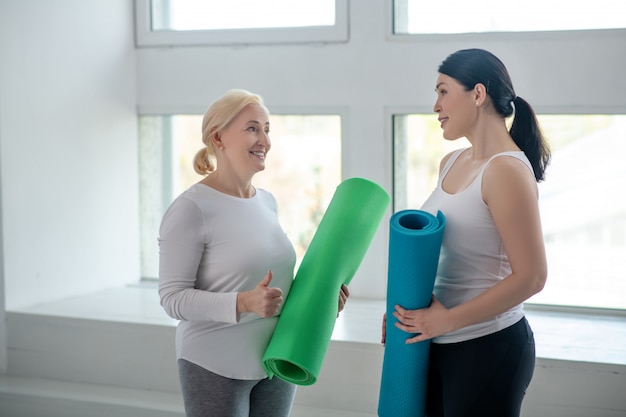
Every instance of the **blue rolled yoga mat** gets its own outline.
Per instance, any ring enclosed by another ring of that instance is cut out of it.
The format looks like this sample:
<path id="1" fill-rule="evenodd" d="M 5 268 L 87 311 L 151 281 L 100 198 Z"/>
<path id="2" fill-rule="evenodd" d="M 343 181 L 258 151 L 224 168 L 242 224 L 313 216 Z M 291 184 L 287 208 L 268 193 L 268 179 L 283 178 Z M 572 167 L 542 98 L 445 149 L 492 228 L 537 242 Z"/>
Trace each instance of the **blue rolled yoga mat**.
<path id="1" fill-rule="evenodd" d="M 409 309 L 425 308 L 430 304 L 437 270 L 446 217 L 440 211 L 436 216 L 420 210 L 402 210 L 391 216 L 390 223 L 386 316 L 386 338 L 378 408 L 378 416 L 383 417 L 424 417 L 425 407 L 430 340 L 406 345 L 406 340 L 414 335 L 404 332 L 394 326 L 397 320 L 392 314 L 396 305 Z"/>
<path id="2" fill-rule="evenodd" d="M 365 255 L 390 201 L 389 194 L 378 185 L 362 178 L 350 178 L 339 184 L 298 269 L 275 329 L 262 360 L 264 368 L 270 377 L 277 376 L 285 381 L 300 385 L 310 385 L 316 382 L 333 330 L 337 315 L 339 294 L 342 284 L 349 284 Z"/>

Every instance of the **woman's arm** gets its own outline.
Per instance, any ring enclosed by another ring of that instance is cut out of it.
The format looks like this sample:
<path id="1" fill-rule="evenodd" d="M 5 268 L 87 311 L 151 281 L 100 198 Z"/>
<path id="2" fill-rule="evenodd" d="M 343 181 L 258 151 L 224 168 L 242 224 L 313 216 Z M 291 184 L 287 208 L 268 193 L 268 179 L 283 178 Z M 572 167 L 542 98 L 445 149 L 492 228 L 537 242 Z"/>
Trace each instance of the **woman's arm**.
<path id="1" fill-rule="evenodd" d="M 236 309 L 237 292 L 223 293 L 209 292 L 196 288 L 197 272 L 203 253 L 205 244 L 202 236 L 204 232 L 202 213 L 195 203 L 185 198 L 178 198 L 168 209 L 162 219 L 159 235 L 159 279 L 158 288 L 161 305 L 169 316 L 178 320 L 195 321 L 212 320 L 233 323 L 237 322 L 238 316 Z"/>

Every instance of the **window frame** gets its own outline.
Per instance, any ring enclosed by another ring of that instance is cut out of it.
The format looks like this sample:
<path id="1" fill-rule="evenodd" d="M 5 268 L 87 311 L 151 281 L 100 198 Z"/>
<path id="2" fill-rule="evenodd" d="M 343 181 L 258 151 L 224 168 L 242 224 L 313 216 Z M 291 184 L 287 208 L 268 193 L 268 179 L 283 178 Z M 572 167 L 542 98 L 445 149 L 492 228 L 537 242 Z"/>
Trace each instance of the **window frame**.
<path id="1" fill-rule="evenodd" d="M 135 0 L 135 42 L 137 47 L 212 45 L 243 45 L 276 44 L 321 43 L 346 43 L 349 39 L 349 20 L 348 0 L 335 0 L 335 24 L 331 26 L 319 26 L 284 28 L 230 29 L 175 31 L 153 31 L 151 26 L 151 0 Z"/>

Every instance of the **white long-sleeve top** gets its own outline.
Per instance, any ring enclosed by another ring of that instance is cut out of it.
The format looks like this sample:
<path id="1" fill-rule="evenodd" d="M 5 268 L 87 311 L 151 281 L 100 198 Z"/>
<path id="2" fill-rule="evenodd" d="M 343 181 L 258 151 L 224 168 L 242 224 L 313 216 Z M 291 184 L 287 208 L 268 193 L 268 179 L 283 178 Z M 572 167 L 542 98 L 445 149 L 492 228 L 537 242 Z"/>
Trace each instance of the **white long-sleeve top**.
<path id="1" fill-rule="evenodd" d="M 163 216 L 158 240 L 160 249 L 159 290 L 161 304 L 168 315 L 180 321 L 176 333 L 176 358 L 182 358 L 220 375 L 235 379 L 260 379 L 266 377 L 261 360 L 277 321 L 277 316 L 264 319 L 252 313 L 243 313 L 238 319 L 236 311 L 236 293 L 254 289 L 271 269 L 273 274 L 270 286 L 282 288 L 285 300 L 290 289 L 294 273 L 295 253 L 292 245 L 278 222 L 276 201 L 270 193 L 262 189 L 256 189 L 256 194 L 250 198 L 240 198 L 228 195 L 201 184 L 195 184 L 176 198 Z"/>

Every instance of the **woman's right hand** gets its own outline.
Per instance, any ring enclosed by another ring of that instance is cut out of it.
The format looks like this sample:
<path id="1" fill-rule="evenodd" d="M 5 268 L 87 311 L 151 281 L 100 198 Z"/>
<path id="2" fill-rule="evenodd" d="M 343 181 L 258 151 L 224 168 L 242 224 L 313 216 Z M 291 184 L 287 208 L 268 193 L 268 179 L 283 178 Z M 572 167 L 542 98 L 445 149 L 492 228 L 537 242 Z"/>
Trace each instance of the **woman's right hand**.
<path id="1" fill-rule="evenodd" d="M 260 283 L 252 291 L 241 292 L 237 294 L 237 313 L 250 312 L 254 313 L 261 317 L 266 318 L 274 316 L 278 311 L 283 301 L 282 292 L 281 288 L 269 287 L 272 279 L 272 271 L 270 270 Z"/>

